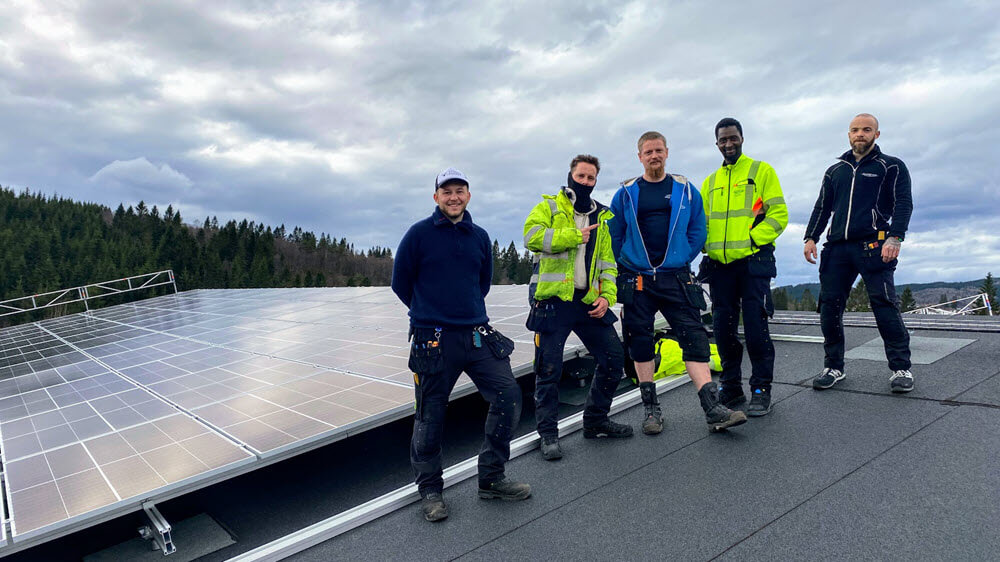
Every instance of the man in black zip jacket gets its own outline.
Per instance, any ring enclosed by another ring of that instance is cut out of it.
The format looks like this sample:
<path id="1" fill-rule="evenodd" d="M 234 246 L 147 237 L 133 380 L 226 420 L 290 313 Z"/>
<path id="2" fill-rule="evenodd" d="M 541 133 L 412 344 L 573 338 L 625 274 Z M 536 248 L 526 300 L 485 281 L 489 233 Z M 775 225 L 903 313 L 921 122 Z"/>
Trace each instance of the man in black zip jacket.
<path id="1" fill-rule="evenodd" d="M 814 389 L 827 389 L 844 378 L 844 333 L 842 320 L 847 298 L 859 273 L 864 281 L 892 374 L 889 380 L 892 392 L 910 392 L 913 388 L 908 334 L 901 316 L 893 279 L 898 257 L 912 211 L 911 184 L 908 170 L 900 159 L 883 154 L 875 141 L 879 136 L 878 121 L 873 115 L 861 113 L 850 122 L 849 133 L 850 150 L 825 172 L 820 194 L 806 228 L 804 254 L 807 261 L 816 263 L 816 242 L 829 221 L 830 226 L 820 258 L 819 272 L 821 287 L 819 305 L 825 352 L 824 371 L 813 380 Z"/>
<path id="2" fill-rule="evenodd" d="M 485 425 L 485 437 L 478 461 L 479 497 L 485 499 L 522 500 L 530 496 L 530 486 L 504 478 L 504 465 L 509 460 L 511 437 L 520 417 L 521 393 L 511 370 L 509 355 L 513 350 L 513 342 L 489 326 L 485 303 L 492 279 L 492 247 L 487 231 L 473 223 L 471 216 L 465 209 L 470 199 L 469 182 L 459 170 L 448 168 L 436 177 L 434 199 L 438 206 L 431 216 L 414 224 L 403 237 L 396 253 L 391 288 L 409 309 L 411 344 L 409 366 L 414 374 L 415 406 L 414 425 L 410 454 L 425 519 L 437 522 L 449 515 L 443 499 L 442 440 L 446 407 L 452 390 L 463 370 L 467 373 L 490 406 Z"/>

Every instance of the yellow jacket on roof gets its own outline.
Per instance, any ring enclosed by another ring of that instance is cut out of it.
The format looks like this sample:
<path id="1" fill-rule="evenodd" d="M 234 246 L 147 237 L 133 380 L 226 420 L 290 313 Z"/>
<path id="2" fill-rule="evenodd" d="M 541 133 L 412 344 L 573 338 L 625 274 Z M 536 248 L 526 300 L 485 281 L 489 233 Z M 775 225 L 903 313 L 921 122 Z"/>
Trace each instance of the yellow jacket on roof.
<path id="1" fill-rule="evenodd" d="M 723 165 L 702 183 L 702 196 L 708 229 L 705 250 L 710 258 L 721 263 L 729 263 L 749 256 L 757 252 L 761 246 L 772 244 L 787 226 L 788 212 L 777 175 L 768 163 L 741 155 L 734 165 Z"/>

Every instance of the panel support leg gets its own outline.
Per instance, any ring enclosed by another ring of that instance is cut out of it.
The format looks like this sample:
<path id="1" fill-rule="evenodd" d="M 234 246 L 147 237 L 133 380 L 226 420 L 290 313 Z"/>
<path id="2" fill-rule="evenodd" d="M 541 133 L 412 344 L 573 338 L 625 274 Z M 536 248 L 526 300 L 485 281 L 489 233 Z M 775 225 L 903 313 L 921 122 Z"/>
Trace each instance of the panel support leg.
<path id="1" fill-rule="evenodd" d="M 171 527 L 152 502 L 143 502 L 142 507 L 149 524 L 139 528 L 138 532 L 143 539 L 151 541 L 152 545 L 152 550 L 160 549 L 165 556 L 174 553 L 176 549 L 172 541 L 171 532 Z"/>

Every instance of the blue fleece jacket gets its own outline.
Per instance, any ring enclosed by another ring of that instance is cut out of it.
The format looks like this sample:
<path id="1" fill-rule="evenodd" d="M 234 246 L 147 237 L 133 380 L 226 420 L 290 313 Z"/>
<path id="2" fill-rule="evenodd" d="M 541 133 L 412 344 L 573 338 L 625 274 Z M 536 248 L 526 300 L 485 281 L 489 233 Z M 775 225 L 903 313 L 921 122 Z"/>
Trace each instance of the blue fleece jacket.
<path id="1" fill-rule="evenodd" d="M 490 291 L 493 265 L 491 244 L 488 233 L 473 222 L 470 214 L 466 211 L 462 221 L 454 224 L 436 208 L 431 216 L 412 225 L 401 241 L 395 256 L 391 286 L 393 291 L 408 308 L 411 327 L 448 327 L 453 328 L 477 326 L 488 322 L 484 297 Z"/>
<path id="2" fill-rule="evenodd" d="M 707 234 L 706 221 L 700 192 L 682 176 L 674 175 L 671 199 L 670 233 L 662 233 L 668 237 L 668 247 L 663 262 L 657 265 L 651 264 L 638 224 L 637 211 L 639 188 L 635 178 L 624 182 L 613 197 L 610 208 L 615 217 L 608 222 L 612 241 L 612 249 L 619 267 L 638 273 L 652 274 L 689 267 L 690 263 L 698 256 L 705 244 Z"/>

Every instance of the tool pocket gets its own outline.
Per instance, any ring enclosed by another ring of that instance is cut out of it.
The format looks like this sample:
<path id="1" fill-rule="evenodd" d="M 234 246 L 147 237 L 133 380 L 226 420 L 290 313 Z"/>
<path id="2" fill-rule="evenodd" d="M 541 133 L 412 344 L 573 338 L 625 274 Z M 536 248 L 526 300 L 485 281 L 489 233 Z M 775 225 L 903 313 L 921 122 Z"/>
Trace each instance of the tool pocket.
<path id="1" fill-rule="evenodd" d="M 529 312 L 525 325 L 527 329 L 534 332 L 545 333 L 551 332 L 555 328 L 556 304 L 549 299 L 542 301 L 534 301 L 531 306 Z"/>
<path id="2" fill-rule="evenodd" d="M 862 265 L 867 272 L 875 272 L 895 267 L 897 263 L 895 259 L 887 263 L 882 260 L 882 246 L 883 242 L 878 240 L 867 242 L 861 244 L 862 261 Z"/>
<path id="3" fill-rule="evenodd" d="M 432 375 L 440 373 L 444 370 L 444 364 L 441 343 L 441 330 L 417 328 L 413 330 L 413 339 L 410 348 L 408 367 L 412 372 L 422 376 Z"/>
<path id="4" fill-rule="evenodd" d="M 699 310 L 704 311 L 708 308 L 701 283 L 699 283 L 696 277 L 689 271 L 678 272 L 677 276 L 689 304 Z"/>
<path id="5" fill-rule="evenodd" d="M 634 296 L 636 288 L 637 278 L 637 274 L 626 272 L 620 272 L 616 280 L 617 294 L 617 302 L 623 305 L 632 305 L 634 302 Z"/>
<path id="6" fill-rule="evenodd" d="M 497 359 L 508 359 L 515 347 L 514 342 L 489 325 L 477 327 L 476 329 L 485 344 Z"/>
<path id="7" fill-rule="evenodd" d="M 748 272 L 751 277 L 773 278 L 776 277 L 776 262 L 774 254 L 774 245 L 761 246 L 759 251 L 748 258 Z"/>

